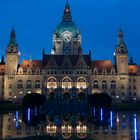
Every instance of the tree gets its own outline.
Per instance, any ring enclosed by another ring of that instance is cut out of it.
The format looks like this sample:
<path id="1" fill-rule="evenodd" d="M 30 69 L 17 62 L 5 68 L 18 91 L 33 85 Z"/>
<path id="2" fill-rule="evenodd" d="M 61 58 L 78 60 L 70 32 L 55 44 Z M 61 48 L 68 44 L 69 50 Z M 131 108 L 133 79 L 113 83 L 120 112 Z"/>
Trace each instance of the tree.
<path id="1" fill-rule="evenodd" d="M 36 93 L 32 93 L 30 94 L 26 94 L 24 98 L 23 99 L 23 106 L 26 108 L 31 107 L 35 107 L 36 106 L 37 107 L 43 104 L 44 102 L 45 104 L 46 99 L 45 95 Z"/>
<path id="2" fill-rule="evenodd" d="M 112 98 L 108 95 L 104 93 L 99 93 L 101 94 L 90 94 L 88 97 L 88 104 L 93 107 L 106 108 L 110 107 L 112 103 Z"/>

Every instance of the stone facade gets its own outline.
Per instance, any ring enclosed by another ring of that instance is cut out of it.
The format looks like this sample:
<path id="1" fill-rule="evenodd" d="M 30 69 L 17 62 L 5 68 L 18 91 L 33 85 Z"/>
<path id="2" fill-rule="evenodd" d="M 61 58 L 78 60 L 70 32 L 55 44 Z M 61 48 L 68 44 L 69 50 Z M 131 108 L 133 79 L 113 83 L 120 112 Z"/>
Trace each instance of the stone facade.
<path id="1" fill-rule="evenodd" d="M 14 102 L 21 102 L 23 97 L 28 93 L 35 92 L 41 94 L 45 94 L 48 100 L 66 100 L 68 101 L 73 100 L 77 101 L 85 100 L 88 95 L 98 93 L 104 93 L 108 94 L 112 97 L 114 102 L 131 101 L 136 101 L 140 99 L 140 67 L 134 63 L 132 58 L 130 58 L 130 62 L 128 62 L 129 57 L 127 48 L 124 42 L 124 37 L 121 29 L 118 33 L 118 42 L 116 46 L 114 57 L 115 63 L 113 64 L 111 60 L 101 60 L 97 61 L 91 59 L 91 53 L 87 54 L 83 54 L 81 45 L 82 43 L 81 33 L 72 20 L 71 11 L 69 4 L 67 3 L 65 7 L 64 12 L 63 18 L 61 22 L 55 30 L 53 34 L 53 43 L 52 54 L 46 54 L 44 49 L 42 55 L 42 60 L 23 60 L 20 64 L 19 60 L 20 56 L 19 49 L 18 45 L 16 41 L 16 34 L 14 29 L 12 29 L 9 42 L 6 51 L 6 61 L 2 60 L 0 64 L 0 100 L 8 100 Z"/>

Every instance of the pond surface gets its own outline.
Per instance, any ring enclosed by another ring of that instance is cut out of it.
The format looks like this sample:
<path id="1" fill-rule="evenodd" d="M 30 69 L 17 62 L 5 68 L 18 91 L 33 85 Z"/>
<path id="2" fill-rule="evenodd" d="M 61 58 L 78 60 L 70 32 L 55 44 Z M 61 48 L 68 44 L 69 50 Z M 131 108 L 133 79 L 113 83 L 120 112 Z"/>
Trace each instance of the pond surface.
<path id="1" fill-rule="evenodd" d="M 88 115 L 84 113 L 75 114 L 73 115 L 69 114 L 57 115 L 49 114 L 45 115 L 38 112 L 36 108 L 32 109 L 28 108 L 27 110 L 21 111 L 4 112 L 0 114 L 0 138 L 20 138 L 32 136 L 42 136 L 47 135 L 45 136 L 50 136 L 62 139 L 86 138 L 90 138 L 96 140 L 140 140 L 140 112 L 131 111 L 115 111 L 100 109 L 93 108 L 92 113 Z"/>

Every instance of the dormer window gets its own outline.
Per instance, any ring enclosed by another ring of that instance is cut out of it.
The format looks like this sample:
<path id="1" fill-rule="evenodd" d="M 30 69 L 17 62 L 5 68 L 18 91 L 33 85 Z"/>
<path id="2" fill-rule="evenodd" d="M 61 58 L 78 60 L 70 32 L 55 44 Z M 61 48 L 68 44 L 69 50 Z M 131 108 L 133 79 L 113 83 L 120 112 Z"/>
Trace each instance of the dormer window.
<path id="1" fill-rule="evenodd" d="M 106 69 L 103 69 L 102 72 L 103 75 L 107 74 L 107 73 Z"/>
<path id="2" fill-rule="evenodd" d="M 99 69 L 95 68 L 94 67 L 93 74 L 97 75 L 98 74 L 98 70 Z"/>

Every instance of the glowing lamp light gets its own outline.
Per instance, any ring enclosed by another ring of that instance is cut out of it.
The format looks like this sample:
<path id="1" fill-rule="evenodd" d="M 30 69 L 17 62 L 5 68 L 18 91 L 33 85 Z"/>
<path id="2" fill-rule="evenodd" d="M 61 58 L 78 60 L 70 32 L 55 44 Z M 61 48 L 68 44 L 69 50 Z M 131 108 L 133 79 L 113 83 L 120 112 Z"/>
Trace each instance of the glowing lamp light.
<path id="1" fill-rule="evenodd" d="M 138 140 L 137 135 L 137 122 L 136 115 L 134 115 L 134 140 Z"/>
<path id="2" fill-rule="evenodd" d="M 16 120 L 15 118 L 16 122 L 16 128 L 18 128 L 18 111 L 16 111 Z"/>
<path id="3" fill-rule="evenodd" d="M 116 96 L 117 100 L 119 97 L 120 96 Z"/>
<path id="4" fill-rule="evenodd" d="M 13 97 L 16 99 L 16 96 Z"/>
<path id="5" fill-rule="evenodd" d="M 30 122 L 30 110 L 31 112 L 30 108 L 28 108 L 27 115 L 28 122 Z"/>
<path id="6" fill-rule="evenodd" d="M 23 120 L 19 119 L 19 122 L 22 123 L 22 121 Z"/>
<path id="7" fill-rule="evenodd" d="M 117 123 L 119 123 L 119 117 L 117 115 Z"/>
<path id="8" fill-rule="evenodd" d="M 112 128 L 113 124 L 113 120 L 112 122 L 113 118 L 113 114 L 111 110 L 110 115 L 110 124 Z"/>
<path id="9" fill-rule="evenodd" d="M 101 118 L 101 122 L 103 119 L 103 111 L 102 107 L 100 113 Z"/>

